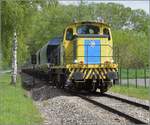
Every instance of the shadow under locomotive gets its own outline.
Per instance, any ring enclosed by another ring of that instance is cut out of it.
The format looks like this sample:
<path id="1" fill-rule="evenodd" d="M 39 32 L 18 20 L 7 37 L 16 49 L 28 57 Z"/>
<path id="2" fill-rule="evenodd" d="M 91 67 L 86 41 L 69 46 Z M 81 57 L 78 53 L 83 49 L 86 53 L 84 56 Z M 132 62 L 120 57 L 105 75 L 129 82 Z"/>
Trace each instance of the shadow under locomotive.
<path id="1" fill-rule="evenodd" d="M 37 101 L 41 101 L 46 100 L 52 98 L 54 98 L 58 96 L 69 96 L 61 89 L 57 89 L 56 86 L 53 86 L 47 83 L 48 82 L 43 79 L 40 79 L 24 73 L 21 73 L 21 76 L 22 86 L 25 90 L 29 92 L 30 95 L 29 95 L 33 100 Z"/>
<path id="2" fill-rule="evenodd" d="M 26 90 L 29 91 L 30 95 L 31 96 L 33 100 L 37 101 L 41 101 L 53 98 L 60 96 L 73 96 L 70 93 L 71 91 L 67 89 L 59 89 L 55 86 L 53 86 L 49 84 L 43 79 L 39 79 L 24 73 L 22 73 L 21 76 L 22 83 L 22 87 Z M 75 90 L 72 92 L 88 96 L 95 96 L 99 97 L 104 96 L 97 92 L 93 93 L 91 93 L 88 91 L 77 91 Z"/>

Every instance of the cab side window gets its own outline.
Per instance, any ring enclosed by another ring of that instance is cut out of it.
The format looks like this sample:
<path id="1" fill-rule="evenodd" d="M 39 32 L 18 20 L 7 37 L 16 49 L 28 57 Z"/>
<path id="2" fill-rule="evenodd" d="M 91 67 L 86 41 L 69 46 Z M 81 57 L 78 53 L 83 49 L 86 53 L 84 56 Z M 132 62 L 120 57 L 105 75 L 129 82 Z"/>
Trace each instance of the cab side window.
<path id="1" fill-rule="evenodd" d="M 107 39 L 110 40 L 110 36 L 109 29 L 105 28 L 103 30 L 103 35 L 105 35 L 109 38 Z"/>
<path id="2" fill-rule="evenodd" d="M 74 29 L 71 28 L 67 29 L 66 36 L 66 40 L 71 40 L 73 36 L 73 30 Z"/>

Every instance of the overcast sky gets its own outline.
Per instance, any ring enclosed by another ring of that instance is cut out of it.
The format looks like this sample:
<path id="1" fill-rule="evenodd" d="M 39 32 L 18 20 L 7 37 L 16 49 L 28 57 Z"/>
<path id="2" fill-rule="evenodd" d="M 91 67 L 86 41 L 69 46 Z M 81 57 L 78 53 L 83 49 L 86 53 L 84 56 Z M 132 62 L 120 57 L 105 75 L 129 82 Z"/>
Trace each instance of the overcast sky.
<path id="1" fill-rule="evenodd" d="M 141 9 L 145 10 L 148 14 L 150 14 L 149 10 L 150 11 L 149 7 L 150 5 L 150 4 L 149 0 L 83 0 L 84 2 L 89 3 L 95 2 L 96 3 L 104 2 L 105 3 L 111 2 L 123 4 L 125 7 L 129 7 L 133 9 Z M 60 3 L 68 5 L 69 4 L 76 4 L 76 6 L 79 2 L 80 4 L 80 0 L 59 0 Z"/>

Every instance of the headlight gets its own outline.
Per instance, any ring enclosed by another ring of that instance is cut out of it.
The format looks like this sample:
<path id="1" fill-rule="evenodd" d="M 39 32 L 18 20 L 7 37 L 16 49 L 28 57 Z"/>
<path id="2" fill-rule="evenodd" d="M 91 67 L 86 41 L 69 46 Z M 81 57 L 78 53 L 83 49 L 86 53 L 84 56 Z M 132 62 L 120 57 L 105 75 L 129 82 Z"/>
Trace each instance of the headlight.
<path id="1" fill-rule="evenodd" d="M 111 60 L 111 63 L 114 63 L 114 60 Z"/>
<path id="2" fill-rule="evenodd" d="M 79 61 L 75 60 L 74 59 L 74 63 L 77 63 Z"/>

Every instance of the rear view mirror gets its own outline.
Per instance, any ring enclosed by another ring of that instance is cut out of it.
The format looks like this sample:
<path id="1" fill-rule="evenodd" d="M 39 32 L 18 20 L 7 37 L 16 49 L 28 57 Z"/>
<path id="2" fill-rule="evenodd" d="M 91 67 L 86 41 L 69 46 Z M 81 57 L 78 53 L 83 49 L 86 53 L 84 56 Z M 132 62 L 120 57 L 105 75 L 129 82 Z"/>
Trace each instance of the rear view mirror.
<path id="1" fill-rule="evenodd" d="M 31 64 L 36 64 L 36 55 L 34 54 L 32 55 L 31 56 Z"/>

